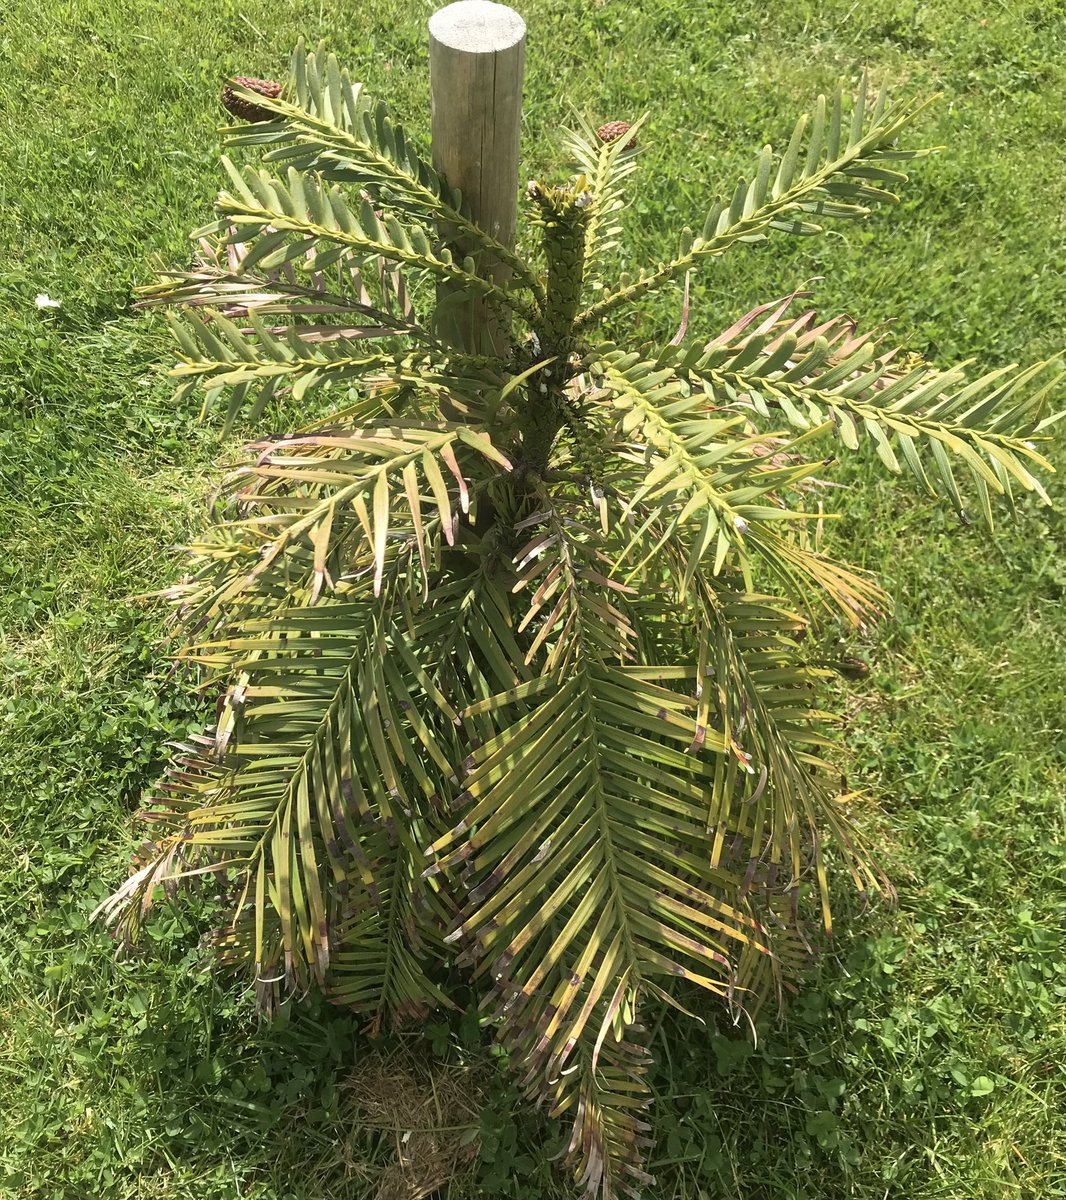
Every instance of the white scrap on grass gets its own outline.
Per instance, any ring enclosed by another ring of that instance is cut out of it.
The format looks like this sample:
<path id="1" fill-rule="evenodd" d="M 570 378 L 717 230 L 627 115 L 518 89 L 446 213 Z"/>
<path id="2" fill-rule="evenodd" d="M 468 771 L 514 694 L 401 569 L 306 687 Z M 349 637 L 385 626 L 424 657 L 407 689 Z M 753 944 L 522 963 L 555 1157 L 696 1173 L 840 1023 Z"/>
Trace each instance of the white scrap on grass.
<path id="1" fill-rule="evenodd" d="M 35 304 L 38 310 L 49 309 L 57 309 L 61 306 L 61 302 L 52 298 L 45 293 L 38 293 L 35 298 Z"/>

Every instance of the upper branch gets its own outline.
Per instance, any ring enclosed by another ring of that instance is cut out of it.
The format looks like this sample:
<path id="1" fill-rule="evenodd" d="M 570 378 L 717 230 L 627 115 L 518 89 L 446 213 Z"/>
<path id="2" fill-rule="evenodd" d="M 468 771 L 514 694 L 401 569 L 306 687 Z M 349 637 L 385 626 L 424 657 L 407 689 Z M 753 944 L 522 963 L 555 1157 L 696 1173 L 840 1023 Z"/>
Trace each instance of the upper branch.
<path id="1" fill-rule="evenodd" d="M 821 233 L 821 228 L 806 217 L 862 218 L 869 214 L 871 204 L 898 201 L 888 187 L 906 180 L 906 174 L 876 164 L 918 158 L 933 152 L 929 149 L 898 150 L 893 143 L 929 101 L 889 108 L 883 88 L 875 102 L 867 125 L 865 79 L 847 129 L 843 128 L 842 97 L 838 92 L 831 106 L 820 95 L 812 120 L 806 113 L 799 119 L 784 155 L 776 161 L 771 146 L 764 146 L 752 181 L 739 180 L 728 203 L 718 200 L 713 206 L 698 237 L 687 230 L 678 256 L 584 310 L 576 320 L 579 330 L 596 322 L 608 313 L 680 275 L 704 259 L 719 256 L 739 241 L 762 241 L 771 229 L 796 234 Z M 809 123 L 810 129 L 804 162 L 799 161 Z"/>

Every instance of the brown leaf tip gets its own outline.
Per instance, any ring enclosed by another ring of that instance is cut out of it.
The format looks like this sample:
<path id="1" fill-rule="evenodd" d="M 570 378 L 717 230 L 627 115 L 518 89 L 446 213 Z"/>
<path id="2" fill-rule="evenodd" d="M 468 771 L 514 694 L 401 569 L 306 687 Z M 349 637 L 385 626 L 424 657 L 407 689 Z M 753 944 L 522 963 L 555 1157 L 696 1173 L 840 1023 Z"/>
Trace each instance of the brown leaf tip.
<path id="1" fill-rule="evenodd" d="M 597 130 L 597 137 L 604 143 L 612 143 L 620 139 L 630 132 L 631 126 L 628 122 L 619 120 L 606 123 Z M 636 139 L 634 135 L 623 148 L 627 150 L 635 149 Z"/>
<path id="2" fill-rule="evenodd" d="M 262 122 L 276 119 L 276 114 L 235 92 L 232 85 L 236 85 L 244 89 L 271 99 L 277 98 L 282 93 L 282 84 L 273 81 L 239 76 L 223 86 L 221 101 L 224 108 L 239 119 L 250 122 Z"/>

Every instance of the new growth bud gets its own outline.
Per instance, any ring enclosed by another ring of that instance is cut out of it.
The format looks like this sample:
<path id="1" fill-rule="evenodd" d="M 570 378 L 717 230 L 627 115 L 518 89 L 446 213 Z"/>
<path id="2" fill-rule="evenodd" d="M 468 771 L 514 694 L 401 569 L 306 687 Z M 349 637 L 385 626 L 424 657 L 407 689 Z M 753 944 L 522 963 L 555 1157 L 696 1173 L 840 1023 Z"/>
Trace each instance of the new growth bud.
<path id="1" fill-rule="evenodd" d="M 606 123 L 597 130 L 597 135 L 601 142 L 609 144 L 619 140 L 629 133 L 631 126 L 628 122 L 619 120 Z M 627 144 L 622 149 L 631 150 L 636 147 L 636 140 L 635 136 L 628 140 Z"/>
<path id="2" fill-rule="evenodd" d="M 235 92 L 228 82 L 222 89 L 221 101 L 224 108 L 239 119 L 250 122 L 264 122 L 276 119 L 276 114 L 264 107 Z M 278 98 L 282 91 L 282 85 L 276 82 L 250 77 L 235 77 L 232 83 L 246 90 L 251 91 L 270 99 Z"/>

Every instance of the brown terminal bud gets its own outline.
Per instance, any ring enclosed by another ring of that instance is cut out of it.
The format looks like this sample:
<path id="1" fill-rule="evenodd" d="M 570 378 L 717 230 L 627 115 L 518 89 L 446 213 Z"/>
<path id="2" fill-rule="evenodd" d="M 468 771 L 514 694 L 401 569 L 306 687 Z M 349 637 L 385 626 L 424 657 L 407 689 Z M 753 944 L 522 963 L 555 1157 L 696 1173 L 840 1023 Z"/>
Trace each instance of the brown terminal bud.
<path id="1" fill-rule="evenodd" d="M 229 82 L 223 88 L 221 98 L 222 105 L 226 110 L 239 119 L 250 122 L 263 122 L 277 119 L 276 114 L 245 97 L 236 93 Z M 277 82 L 249 77 L 234 77 L 232 84 L 271 99 L 277 98 L 281 94 L 282 85 Z"/>
<path id="2" fill-rule="evenodd" d="M 606 123 L 597 130 L 597 135 L 601 142 L 609 144 L 619 140 L 629 133 L 631 127 L 630 123 L 620 120 Z M 636 139 L 634 135 L 622 149 L 629 150 L 634 149 L 636 145 Z"/>

